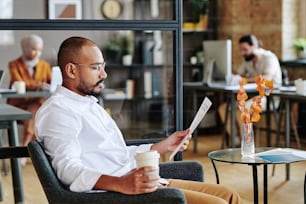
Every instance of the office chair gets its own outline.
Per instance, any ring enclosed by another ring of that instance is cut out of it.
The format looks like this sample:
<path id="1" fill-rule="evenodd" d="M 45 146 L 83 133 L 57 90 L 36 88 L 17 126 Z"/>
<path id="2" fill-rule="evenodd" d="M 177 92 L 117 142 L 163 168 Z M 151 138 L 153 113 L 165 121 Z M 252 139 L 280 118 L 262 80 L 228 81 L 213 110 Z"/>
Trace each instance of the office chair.
<path id="1" fill-rule="evenodd" d="M 93 192 L 89 193 L 81 192 L 71 192 L 68 187 L 62 184 L 57 177 L 43 148 L 38 141 L 32 141 L 28 146 L 28 151 L 35 169 L 40 181 L 49 203 L 54 204 L 58 203 L 62 204 L 69 203 L 95 204 L 93 203 L 106 204 L 112 203 L 121 204 L 187 204 L 183 194 L 179 189 L 171 188 L 166 188 L 158 189 L 152 193 L 137 195 L 127 195 L 116 192 Z M 190 180 L 199 181 L 203 181 L 203 171 L 202 166 L 200 163 L 192 161 L 175 161 L 177 162 L 165 163 L 160 163 L 160 176 L 164 178 L 172 178 Z"/>

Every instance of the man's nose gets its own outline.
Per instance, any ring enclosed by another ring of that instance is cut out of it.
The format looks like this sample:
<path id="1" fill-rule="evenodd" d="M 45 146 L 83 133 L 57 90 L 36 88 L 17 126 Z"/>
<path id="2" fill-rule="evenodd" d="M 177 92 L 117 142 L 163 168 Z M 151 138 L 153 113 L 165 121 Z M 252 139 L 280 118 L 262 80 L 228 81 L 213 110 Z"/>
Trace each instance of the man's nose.
<path id="1" fill-rule="evenodd" d="M 102 78 L 107 78 L 107 74 L 105 70 L 106 69 L 102 69 L 99 75 L 101 79 Z"/>

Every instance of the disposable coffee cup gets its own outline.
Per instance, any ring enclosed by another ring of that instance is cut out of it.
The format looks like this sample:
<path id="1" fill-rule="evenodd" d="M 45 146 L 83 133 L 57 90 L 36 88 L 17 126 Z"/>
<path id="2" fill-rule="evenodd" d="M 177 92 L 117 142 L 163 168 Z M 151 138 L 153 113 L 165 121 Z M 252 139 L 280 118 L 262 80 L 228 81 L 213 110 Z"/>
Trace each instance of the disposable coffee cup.
<path id="1" fill-rule="evenodd" d="M 15 81 L 12 86 L 13 89 L 16 90 L 17 93 L 20 94 L 24 94 L 26 91 L 26 86 L 24 81 Z"/>
<path id="2" fill-rule="evenodd" d="M 149 151 L 140 153 L 137 153 L 135 159 L 136 159 L 137 167 L 138 168 L 146 166 L 151 166 L 156 168 L 156 170 L 149 173 L 147 174 L 152 175 L 159 175 L 159 161 L 160 155 L 157 151 L 153 150 Z"/>

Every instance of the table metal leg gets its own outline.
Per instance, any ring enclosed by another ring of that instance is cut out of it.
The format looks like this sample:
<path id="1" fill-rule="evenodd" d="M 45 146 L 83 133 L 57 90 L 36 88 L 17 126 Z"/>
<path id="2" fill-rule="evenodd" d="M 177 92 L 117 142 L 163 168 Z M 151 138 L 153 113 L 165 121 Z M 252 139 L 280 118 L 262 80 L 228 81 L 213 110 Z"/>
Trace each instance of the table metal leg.
<path id="1" fill-rule="evenodd" d="M 291 111 L 290 106 L 290 101 L 291 100 L 287 99 L 285 104 L 286 112 L 286 132 L 285 130 L 286 134 L 286 147 L 290 147 L 291 146 L 290 143 L 290 114 Z M 290 164 L 286 164 L 286 180 L 290 180 Z"/>
<path id="2" fill-rule="evenodd" d="M 252 166 L 253 176 L 253 196 L 254 204 L 258 204 L 259 202 L 258 183 L 258 181 L 257 164 L 249 164 Z M 266 164 L 264 164 L 263 171 L 263 190 L 264 204 L 268 204 L 268 175 L 267 177 L 268 171 L 268 165 Z M 212 164 L 215 172 L 216 179 L 216 183 L 218 184 L 220 183 L 218 171 L 215 161 L 216 160 L 211 159 Z"/>
<path id="3" fill-rule="evenodd" d="M 11 159 L 12 177 L 13 183 L 14 195 L 15 203 L 21 204 L 24 203 L 24 197 L 22 180 L 21 167 L 19 162 L 17 158 L 13 158 Z M 18 137 L 17 122 L 15 121 L 11 121 L 9 125 L 8 132 L 9 145 L 12 146 L 18 146 Z"/>
<path id="4" fill-rule="evenodd" d="M 264 184 L 263 194 L 264 196 L 264 204 L 267 204 L 268 202 L 268 179 L 267 175 L 268 171 L 268 167 L 267 169 L 268 165 L 266 164 L 264 164 L 263 169 L 263 176 L 264 182 L 263 180 Z"/>
<path id="5" fill-rule="evenodd" d="M 217 168 L 214 160 L 212 158 L 211 161 L 212 162 L 216 177 L 216 183 L 218 184 L 221 182 L 219 180 L 219 176 Z"/>
<path id="6" fill-rule="evenodd" d="M 226 128 L 227 129 L 226 127 L 228 122 L 228 115 L 230 104 L 230 99 L 228 98 L 226 103 L 226 107 L 225 118 L 223 132 L 223 137 L 221 147 L 223 150 L 225 146 L 225 141 L 226 143 L 227 147 L 228 145 L 228 140 L 229 138 L 227 136 L 227 132 Z"/>
<path id="7" fill-rule="evenodd" d="M 231 97 L 231 129 L 232 145 L 231 143 L 232 148 L 234 148 L 236 143 L 235 138 L 236 140 L 236 104 L 235 93 L 232 93 L 230 97 Z"/>
<path id="8" fill-rule="evenodd" d="M 253 194 L 254 198 L 253 197 L 254 201 L 254 204 L 258 204 L 258 180 L 257 169 L 257 165 L 252 165 L 253 175 L 253 192 L 254 190 Z"/>
<path id="9" fill-rule="evenodd" d="M 266 129 L 267 139 L 266 137 L 267 146 L 270 147 L 271 145 L 271 119 L 270 112 L 271 114 L 270 105 L 270 98 L 271 97 L 267 96 L 266 111 L 267 115 L 266 113 Z M 272 98 L 273 103 L 274 105 L 274 102 Z M 274 106 L 273 104 L 273 108 L 274 110 Z"/>
<path id="10" fill-rule="evenodd" d="M 277 127 L 276 145 L 276 147 L 280 147 L 281 145 L 281 128 L 282 122 L 281 124 L 283 117 L 283 112 L 286 111 L 284 106 L 285 106 L 286 101 L 284 104 L 285 99 L 281 98 L 280 99 L 279 110 L 279 114 L 277 123 L 278 123 L 276 127 Z M 286 131 L 285 129 L 285 133 L 286 135 Z M 286 113 L 285 114 L 286 116 Z"/>

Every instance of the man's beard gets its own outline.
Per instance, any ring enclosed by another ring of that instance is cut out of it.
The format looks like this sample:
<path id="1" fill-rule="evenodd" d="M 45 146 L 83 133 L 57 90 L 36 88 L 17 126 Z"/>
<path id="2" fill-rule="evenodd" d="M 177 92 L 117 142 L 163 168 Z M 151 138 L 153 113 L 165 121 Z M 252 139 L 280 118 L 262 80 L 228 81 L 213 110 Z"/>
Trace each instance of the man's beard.
<path id="1" fill-rule="evenodd" d="M 82 83 L 78 86 L 78 90 L 83 93 L 87 95 L 91 95 L 96 97 L 100 97 L 102 93 L 103 88 L 104 90 L 104 85 L 103 81 L 105 80 L 102 80 L 98 82 L 97 81 L 96 85 L 90 88 L 84 84 Z M 101 86 L 101 90 L 99 91 L 95 91 L 96 86 Z"/>
<path id="2" fill-rule="evenodd" d="M 252 52 L 251 54 L 244 56 L 245 61 L 251 61 L 255 56 L 254 52 L 253 54 Z"/>

